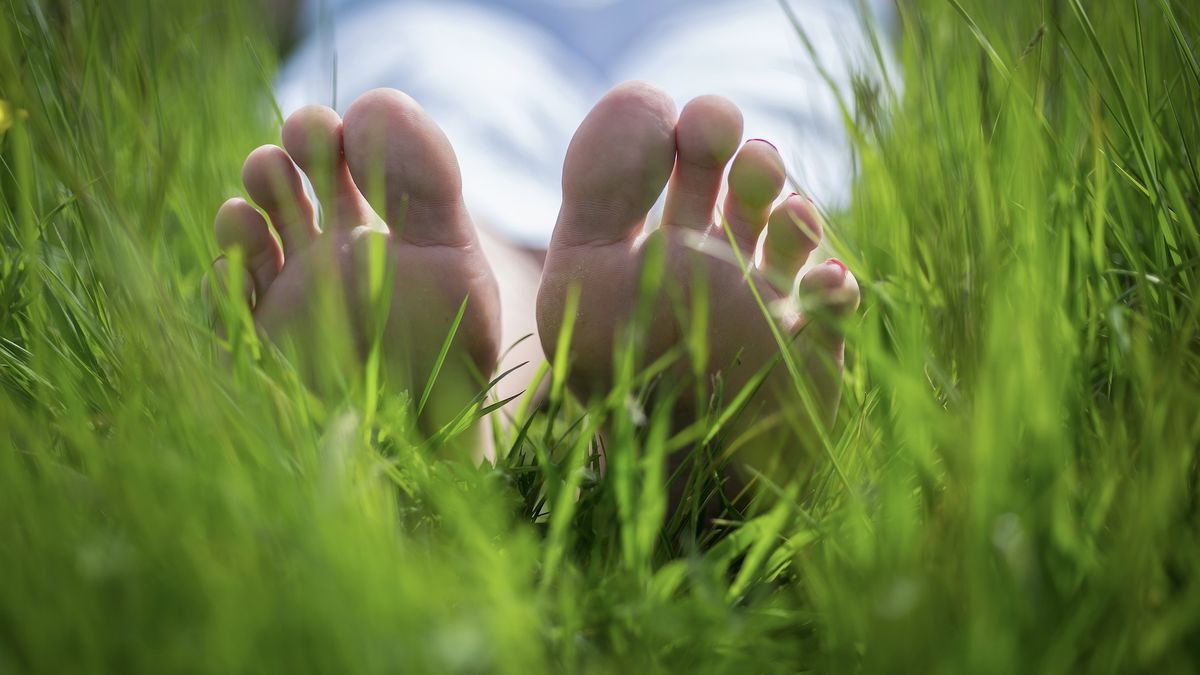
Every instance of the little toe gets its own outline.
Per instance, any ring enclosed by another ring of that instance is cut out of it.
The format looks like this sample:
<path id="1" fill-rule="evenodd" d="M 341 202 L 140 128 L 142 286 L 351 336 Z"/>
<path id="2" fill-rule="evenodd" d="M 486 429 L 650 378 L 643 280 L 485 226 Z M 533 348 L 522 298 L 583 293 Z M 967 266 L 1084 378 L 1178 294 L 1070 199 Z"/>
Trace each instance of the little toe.
<path id="1" fill-rule="evenodd" d="M 261 297 L 277 275 L 282 265 L 283 259 L 279 245 L 271 234 L 266 222 L 256 209 L 240 198 L 232 198 L 222 204 L 215 218 L 214 229 L 216 241 L 220 250 L 227 253 L 237 249 L 241 251 L 255 292 Z"/>
<path id="2" fill-rule="evenodd" d="M 334 110 L 325 106 L 309 105 L 293 113 L 284 124 L 282 135 L 284 148 L 306 174 L 315 191 L 325 219 L 325 227 L 353 228 L 369 221 L 369 208 L 353 180 L 344 156 L 342 120 Z"/>
<path id="3" fill-rule="evenodd" d="M 742 113 L 731 101 L 718 96 L 703 96 L 688 102 L 680 114 L 675 133 L 678 154 L 669 185 L 663 216 L 664 225 L 706 230 L 713 225 L 716 204 L 725 167 L 733 156 L 740 142 L 743 125 Z"/>
<path id="4" fill-rule="evenodd" d="M 216 320 L 220 314 L 215 298 L 224 295 L 231 276 L 231 262 L 229 258 L 222 256 L 214 261 L 210 270 L 204 276 L 201 283 L 202 300 L 211 320 Z M 249 306 L 253 297 L 254 289 L 253 283 L 248 274 L 243 270 L 240 276 L 240 282 L 241 288 L 235 299 L 245 303 Z"/>
<path id="5" fill-rule="evenodd" d="M 271 222 L 283 243 L 284 250 L 289 253 L 307 245 L 317 234 L 313 217 L 313 207 L 304 190 L 300 176 L 293 162 L 283 149 L 272 145 L 264 145 L 251 152 L 244 165 L 242 175 L 247 192 L 256 203 L 266 211 Z"/>
<path id="6" fill-rule="evenodd" d="M 460 246 L 477 241 L 462 201 L 461 176 L 457 159 L 446 136 L 429 115 L 408 95 L 393 89 L 375 89 L 360 96 L 347 110 L 344 121 L 344 150 L 351 174 L 360 191 L 384 218 L 393 233 L 411 243 Z"/>
<path id="7" fill-rule="evenodd" d="M 777 206 L 770 216 L 764 241 L 762 267 L 782 279 L 794 279 L 820 241 L 823 233 L 821 218 L 812 202 L 799 194 L 794 193 Z"/>
<path id="8" fill-rule="evenodd" d="M 831 420 L 838 406 L 844 361 L 844 337 L 840 322 L 857 308 L 859 300 L 859 288 L 856 280 L 843 263 L 836 259 L 830 259 L 807 272 L 800 282 L 800 298 L 803 317 L 800 329 L 802 333 L 802 365 L 827 422 Z"/>
<path id="9" fill-rule="evenodd" d="M 836 332 L 837 320 L 851 314 L 857 309 L 860 298 L 860 291 L 857 281 L 846 265 L 836 258 L 831 258 L 809 270 L 800 281 L 799 294 L 802 312 L 807 323 L 816 321 L 826 328 Z"/>
<path id="10" fill-rule="evenodd" d="M 724 205 L 724 220 L 734 239 L 746 254 L 753 253 L 760 233 L 766 225 L 771 211 L 771 206 L 784 185 L 786 173 L 782 159 L 774 145 L 762 139 L 752 139 L 742 146 L 733 161 L 728 180 L 729 189 Z"/>
<path id="11" fill-rule="evenodd" d="M 563 202 L 551 245 L 551 255 L 557 247 L 582 244 L 615 242 L 630 239 L 641 232 L 648 212 L 662 191 L 674 164 L 676 115 L 673 101 L 661 90 L 642 82 L 627 82 L 614 87 L 590 111 L 570 142 L 563 170 Z"/>

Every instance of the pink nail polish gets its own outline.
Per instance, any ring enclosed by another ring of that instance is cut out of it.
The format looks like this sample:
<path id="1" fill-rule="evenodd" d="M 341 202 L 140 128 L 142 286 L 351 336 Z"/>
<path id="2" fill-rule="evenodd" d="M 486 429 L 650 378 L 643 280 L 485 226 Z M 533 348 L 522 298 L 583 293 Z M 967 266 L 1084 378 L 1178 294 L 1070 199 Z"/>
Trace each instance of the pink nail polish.
<path id="1" fill-rule="evenodd" d="M 747 141 L 747 143 L 758 141 L 766 144 L 777 151 L 779 150 L 774 144 L 767 140 L 762 138 L 752 138 Z"/>
<path id="2" fill-rule="evenodd" d="M 848 269 L 844 263 L 839 260 L 835 258 L 830 258 L 825 261 L 825 264 L 833 265 L 839 268 L 843 277 L 847 276 Z"/>

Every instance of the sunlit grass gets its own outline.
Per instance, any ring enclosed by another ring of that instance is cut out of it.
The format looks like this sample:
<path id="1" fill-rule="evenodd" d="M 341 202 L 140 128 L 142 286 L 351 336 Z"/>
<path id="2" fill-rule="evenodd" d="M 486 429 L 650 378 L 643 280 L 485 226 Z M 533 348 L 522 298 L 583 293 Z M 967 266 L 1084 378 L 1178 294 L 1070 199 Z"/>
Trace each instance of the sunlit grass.
<path id="1" fill-rule="evenodd" d="M 735 511 L 709 524 L 701 505 L 717 497 L 711 471 L 697 470 L 677 511 L 668 509 L 666 456 L 689 451 L 701 470 L 720 460 L 722 410 L 705 429 L 678 430 L 644 392 L 654 373 L 626 366 L 611 395 L 583 404 L 564 390 L 566 358 L 548 373 L 548 403 L 521 406 L 512 425 L 496 425 L 498 466 L 444 460 L 417 431 L 410 410 L 430 395 L 346 382 L 343 398 L 311 396 L 295 368 L 258 341 L 240 307 L 223 304 L 224 348 L 217 347 L 199 289 L 216 252 L 209 225 L 218 204 L 234 193 L 245 153 L 278 137 L 277 112 L 268 101 L 274 51 L 233 3 L 14 2 L 0 13 L 0 488 L 0 672 L 246 671 L 435 672 L 595 670 L 953 672 L 1195 671 L 1200 665 L 1200 463 L 1200 301 L 1195 292 L 1200 262 L 1200 71 L 1197 9 L 1180 0 L 1122 2 L 934 0 L 901 5 L 902 94 L 865 86 L 841 95 L 862 111 L 853 122 L 861 177 L 849 212 L 829 214 L 835 247 L 863 284 L 863 305 L 849 330 L 846 384 L 839 418 L 820 442 L 805 444 L 809 469 L 743 522 Z M 602 479 L 593 436 L 602 426 L 608 463 Z"/>

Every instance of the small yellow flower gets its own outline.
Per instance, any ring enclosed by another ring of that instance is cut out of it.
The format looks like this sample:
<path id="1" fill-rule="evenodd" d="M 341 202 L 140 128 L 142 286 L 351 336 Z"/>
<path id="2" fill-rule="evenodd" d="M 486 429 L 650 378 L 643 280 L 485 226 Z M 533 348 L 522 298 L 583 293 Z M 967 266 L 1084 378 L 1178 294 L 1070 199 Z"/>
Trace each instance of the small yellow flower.
<path id="1" fill-rule="evenodd" d="M 28 118 L 28 112 L 22 109 L 17 109 L 14 116 L 14 108 L 5 100 L 0 98 L 0 135 L 3 135 L 12 126 L 13 120 L 17 117 L 23 120 Z"/>

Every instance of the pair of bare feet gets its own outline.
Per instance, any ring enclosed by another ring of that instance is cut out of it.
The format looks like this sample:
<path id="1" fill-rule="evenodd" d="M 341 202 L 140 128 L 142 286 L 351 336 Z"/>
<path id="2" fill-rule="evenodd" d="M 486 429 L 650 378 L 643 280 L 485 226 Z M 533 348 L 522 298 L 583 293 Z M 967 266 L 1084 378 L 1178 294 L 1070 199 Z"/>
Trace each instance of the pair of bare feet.
<path id="1" fill-rule="evenodd" d="M 283 148 L 263 145 L 248 156 L 242 173 L 246 191 L 268 218 L 242 199 L 227 200 L 215 219 L 216 240 L 224 252 L 239 249 L 245 265 L 245 297 L 258 327 L 274 340 L 305 346 L 320 332 L 342 332 L 350 347 L 349 361 L 363 360 L 374 338 L 391 370 L 412 392 L 423 392 L 447 336 L 467 299 L 433 398 L 445 402 L 424 411 L 434 427 L 479 391 L 479 380 L 496 372 L 501 352 L 524 333 L 537 333 L 546 354 L 553 358 L 567 309 L 573 305 L 569 386 L 582 397 L 606 393 L 613 382 L 614 353 L 651 281 L 650 310 L 636 327 L 643 365 L 686 343 L 701 348 L 680 350 L 679 374 L 695 376 L 700 387 L 723 390 L 728 398 L 779 360 L 781 337 L 793 359 L 772 369 L 753 398 L 762 414 L 800 405 L 797 374 L 819 408 L 829 413 L 838 401 L 843 345 L 834 320 L 858 307 L 858 285 L 842 263 L 832 259 L 811 267 L 796 286 L 794 279 L 822 237 L 819 217 L 810 201 L 796 194 L 778 200 L 786 178 L 779 152 L 766 141 L 741 142 L 742 117 L 735 105 L 717 96 L 694 99 L 679 114 L 664 92 L 643 83 L 625 83 L 607 93 L 583 121 L 569 147 L 563 172 L 563 203 L 541 274 L 516 252 L 477 231 L 462 201 L 460 174 L 452 147 L 434 121 L 408 96 L 393 90 L 373 90 L 352 103 L 343 120 L 331 109 L 313 106 L 294 113 L 283 126 Z M 295 164 L 309 176 L 324 212 L 324 227 L 319 230 Z M 666 185 L 668 190 L 660 228 L 646 231 L 647 215 Z M 536 340 L 512 360 L 541 357 Z M 382 322 L 369 320 L 371 303 L 385 303 Z M 679 405 L 683 419 L 700 413 L 688 402 Z M 315 302 L 315 293 L 332 290 L 332 302 Z M 715 209 L 720 193 L 725 193 L 722 218 Z M 388 227 L 371 226 L 377 212 Z"/>

